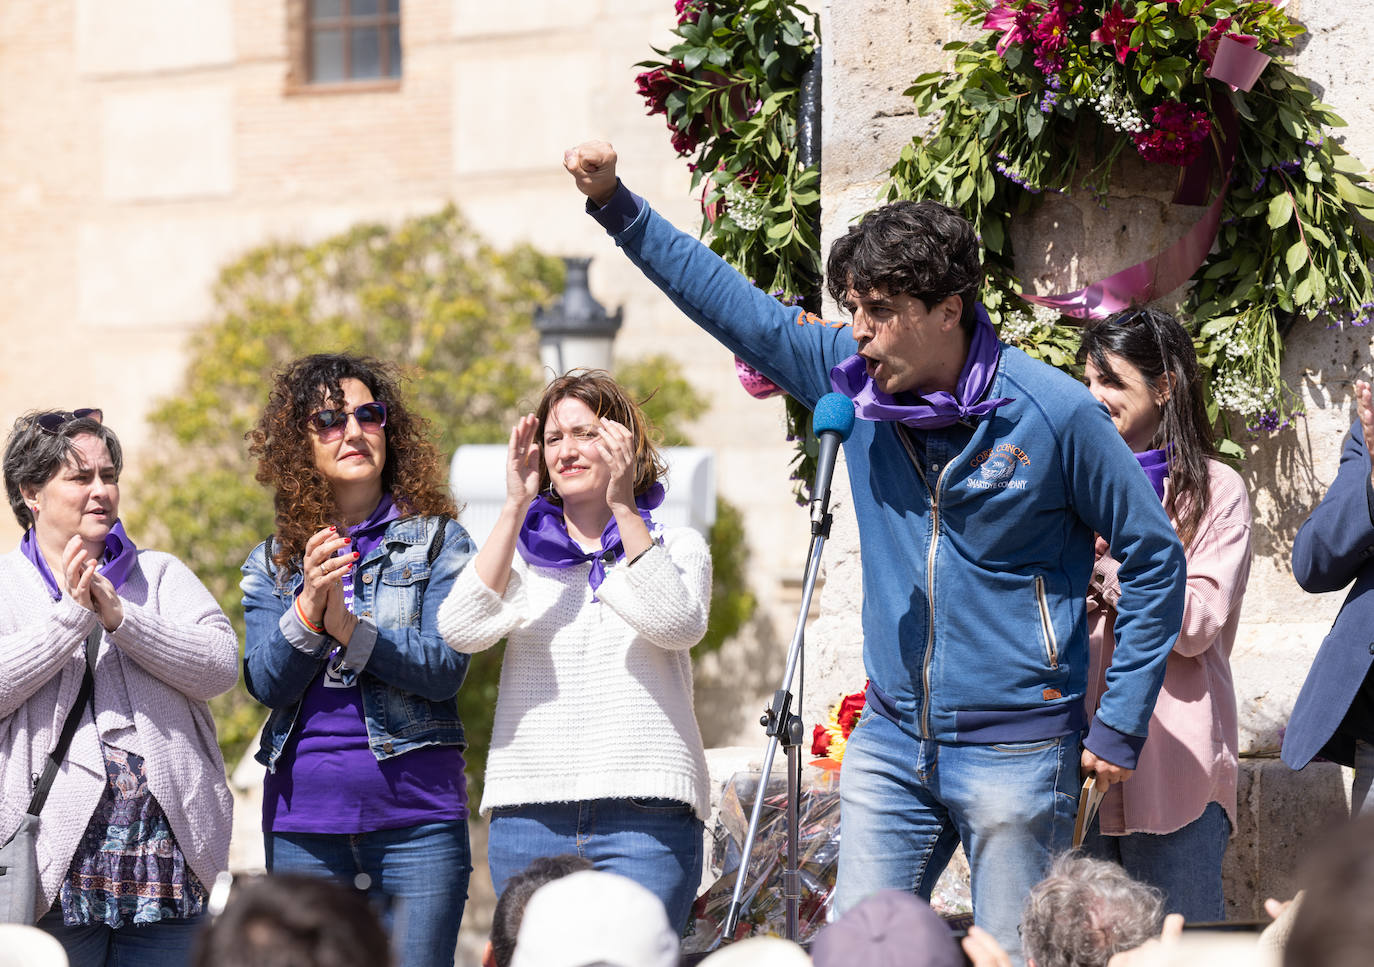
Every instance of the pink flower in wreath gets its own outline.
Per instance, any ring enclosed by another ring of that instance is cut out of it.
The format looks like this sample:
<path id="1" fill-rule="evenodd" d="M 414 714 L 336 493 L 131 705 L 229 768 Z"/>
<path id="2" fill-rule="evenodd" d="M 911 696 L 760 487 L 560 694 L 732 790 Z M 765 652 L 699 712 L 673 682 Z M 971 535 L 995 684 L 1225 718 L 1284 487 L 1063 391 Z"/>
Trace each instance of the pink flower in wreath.
<path id="1" fill-rule="evenodd" d="M 1201 60 L 1210 65 L 1214 62 L 1219 44 L 1223 36 L 1227 35 L 1233 19 L 1225 16 L 1214 23 L 1203 40 L 1198 43 L 1198 55 Z M 1246 34 L 1235 33 L 1230 35 L 1234 40 L 1248 47 L 1258 48 L 1258 37 Z"/>
<path id="2" fill-rule="evenodd" d="M 637 91 L 644 99 L 649 108 L 648 115 L 666 113 L 666 101 L 669 95 L 680 87 L 679 81 L 673 76 L 673 72 L 680 72 L 686 69 L 681 61 L 675 61 L 667 68 L 660 68 L 638 74 L 635 79 Z"/>
<path id="3" fill-rule="evenodd" d="M 982 25 L 985 30 L 1005 32 L 998 42 L 996 48 L 999 56 L 1005 56 L 1006 49 L 1015 44 L 1025 43 L 1032 39 L 1032 29 L 1043 8 L 1039 4 L 1031 0 L 1020 9 L 1010 3 L 1002 2 L 988 12 Z"/>
<path id="4" fill-rule="evenodd" d="M 1170 101 L 1155 107 L 1151 127 L 1132 136 L 1138 152 L 1143 159 L 1150 162 L 1186 166 L 1195 159 L 1210 136 L 1211 126 L 1207 111 L 1192 110 L 1180 102 Z"/>
<path id="5" fill-rule="evenodd" d="M 679 24 L 688 23 L 696 23 L 704 6 L 704 0 L 675 0 L 675 11 Z"/>
<path id="6" fill-rule="evenodd" d="M 1036 42 L 1036 51 L 1035 64 L 1046 76 L 1058 73 L 1064 66 L 1062 52 L 1069 43 L 1066 12 L 1058 5 L 1047 11 L 1031 30 Z"/>
<path id="7" fill-rule="evenodd" d="M 1091 40 L 1114 47 L 1117 59 L 1120 64 L 1125 64 L 1128 54 L 1139 48 L 1130 46 L 1130 37 L 1133 29 L 1137 24 L 1136 20 L 1126 16 L 1120 2 L 1116 2 L 1103 17 L 1101 27 L 1091 34 Z"/>

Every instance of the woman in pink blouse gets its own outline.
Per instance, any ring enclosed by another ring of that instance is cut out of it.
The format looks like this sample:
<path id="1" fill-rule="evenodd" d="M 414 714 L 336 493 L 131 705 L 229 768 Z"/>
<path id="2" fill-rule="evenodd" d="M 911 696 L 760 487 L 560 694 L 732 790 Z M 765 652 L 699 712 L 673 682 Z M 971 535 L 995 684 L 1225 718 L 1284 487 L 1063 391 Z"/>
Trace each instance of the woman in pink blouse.
<path id="1" fill-rule="evenodd" d="M 1090 853 L 1119 862 L 1132 876 L 1163 891 L 1168 912 L 1179 912 L 1189 921 L 1220 921 L 1226 916 L 1220 868 L 1235 819 L 1238 745 L 1236 705 L 1229 662 L 1250 567 L 1251 514 L 1244 483 L 1234 470 L 1214 458 L 1212 429 L 1203 405 L 1197 362 L 1190 335 L 1171 315 L 1151 308 L 1125 311 L 1085 330 L 1081 349 L 1088 388 L 1108 411 L 1164 503 L 1187 553 L 1187 601 L 1181 630 L 1168 659 L 1166 673 L 1138 765 L 1131 778 L 1110 788 L 1084 845 Z M 1118 598 L 1117 563 L 1100 537 L 1088 601 L 1091 660 L 1087 700 L 1090 715 L 1106 688 L 1105 670 L 1111 665 Z"/>

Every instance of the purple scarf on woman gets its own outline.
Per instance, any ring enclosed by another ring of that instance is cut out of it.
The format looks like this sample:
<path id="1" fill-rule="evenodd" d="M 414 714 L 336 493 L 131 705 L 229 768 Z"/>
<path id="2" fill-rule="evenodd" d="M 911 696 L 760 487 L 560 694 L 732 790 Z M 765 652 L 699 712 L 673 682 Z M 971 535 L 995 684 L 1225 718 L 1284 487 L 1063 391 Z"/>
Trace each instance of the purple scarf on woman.
<path id="1" fill-rule="evenodd" d="M 128 577 L 136 561 L 137 549 L 124 531 L 121 521 L 117 521 L 105 539 L 105 550 L 98 570 L 118 591 Z M 40 550 L 37 543 L 35 529 L 31 527 L 25 532 L 20 544 L 21 553 L 33 563 L 42 577 L 51 597 L 56 601 L 61 599 L 62 591 Z"/>
<path id="2" fill-rule="evenodd" d="M 616 519 L 612 515 L 602 533 L 599 552 L 586 552 L 568 533 L 562 508 L 542 494 L 532 502 L 518 535 L 518 548 L 525 561 L 536 566 L 564 568 L 590 562 L 591 568 L 588 579 L 594 592 L 604 580 L 607 560 L 624 561 L 625 554 Z M 635 498 L 636 506 L 652 533 L 655 526 L 650 512 L 662 504 L 665 494 L 663 486 L 656 482 L 643 494 Z"/>
<path id="3" fill-rule="evenodd" d="M 866 371 L 864 359 L 856 354 L 831 369 L 831 382 L 834 390 L 854 400 L 856 416 L 869 421 L 896 421 L 920 430 L 947 427 L 961 420 L 981 417 L 1014 400 L 1010 398 L 996 398 L 979 402 L 987 392 L 995 375 L 1000 355 L 1000 346 L 994 329 L 982 305 L 975 304 L 976 321 L 968 355 L 958 380 L 955 395 L 941 390 L 922 395 L 901 394 L 917 401 L 912 403 L 901 402 L 878 389 Z"/>
<path id="4" fill-rule="evenodd" d="M 1168 453 L 1166 449 L 1153 449 L 1134 454 L 1151 483 L 1158 497 L 1163 500 L 1165 479 L 1168 475 Z"/>

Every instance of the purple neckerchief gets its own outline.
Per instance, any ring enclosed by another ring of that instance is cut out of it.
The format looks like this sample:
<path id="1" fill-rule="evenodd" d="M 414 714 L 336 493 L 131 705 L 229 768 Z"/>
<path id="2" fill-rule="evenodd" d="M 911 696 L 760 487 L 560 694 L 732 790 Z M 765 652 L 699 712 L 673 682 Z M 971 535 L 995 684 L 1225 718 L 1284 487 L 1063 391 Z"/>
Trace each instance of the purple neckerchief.
<path id="1" fill-rule="evenodd" d="M 401 515 L 390 494 L 385 494 L 373 510 L 365 520 L 349 528 L 339 528 L 352 540 L 350 544 L 341 549 L 340 554 L 357 553 L 359 562 L 382 543 L 389 524 Z M 359 570 L 355 567 L 352 578 L 343 581 L 344 603 L 348 611 L 353 612 L 354 582 Z"/>
<path id="2" fill-rule="evenodd" d="M 604 580 L 607 557 L 612 555 L 617 563 L 624 560 L 625 555 L 616 519 L 612 516 L 601 534 L 601 551 L 593 553 L 585 551 L 568 534 L 562 508 L 542 494 L 532 502 L 518 536 L 518 546 L 522 557 L 530 564 L 547 567 L 564 568 L 590 562 L 589 583 L 594 592 Z M 650 513 L 664 501 L 665 491 L 661 484 L 655 483 L 643 494 L 635 498 L 636 507 L 652 532 L 655 526 Z"/>
<path id="3" fill-rule="evenodd" d="M 136 560 L 137 549 L 124 531 L 121 521 L 117 521 L 105 539 L 105 551 L 98 571 L 110 581 L 116 591 L 120 589 L 131 571 Z M 34 529 L 30 528 L 25 532 L 20 544 L 21 553 L 37 568 L 53 600 L 58 601 L 62 596 L 62 591 L 38 547 Z"/>
<path id="4" fill-rule="evenodd" d="M 944 391 L 937 391 L 916 397 L 920 402 L 903 403 L 878 389 L 866 372 L 864 359 L 856 353 L 830 370 L 832 388 L 855 401 L 856 417 L 870 421 L 894 421 L 919 429 L 933 429 L 949 426 L 961 420 L 983 416 L 1015 400 L 1011 398 L 996 398 L 978 402 L 987 392 L 995 375 L 1000 355 L 1000 346 L 994 329 L 982 305 L 975 304 L 976 321 L 969 351 L 956 387 L 957 396 Z"/>
<path id="5" fill-rule="evenodd" d="M 1152 449 L 1134 454 L 1151 483 L 1158 497 L 1163 501 L 1165 479 L 1168 475 L 1168 455 L 1166 449 Z"/>

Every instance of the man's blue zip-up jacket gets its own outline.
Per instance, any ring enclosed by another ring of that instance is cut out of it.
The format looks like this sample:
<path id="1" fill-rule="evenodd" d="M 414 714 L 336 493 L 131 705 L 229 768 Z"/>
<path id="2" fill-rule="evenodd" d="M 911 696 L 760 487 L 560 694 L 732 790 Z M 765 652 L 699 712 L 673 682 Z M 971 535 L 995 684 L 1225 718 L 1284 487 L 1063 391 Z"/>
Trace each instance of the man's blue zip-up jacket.
<path id="1" fill-rule="evenodd" d="M 1121 767 L 1134 768 L 1184 610 L 1186 571 L 1183 549 L 1152 487 L 1107 414 L 1081 383 L 1005 345 L 988 396 L 1014 399 L 975 423 L 917 432 L 890 422 L 858 421 L 844 448 L 861 542 L 864 652 L 872 705 L 911 735 L 947 742 L 1000 743 L 1052 738 L 1087 727 L 1084 697 L 1089 658 L 1084 602 L 1093 561 L 1094 534 L 1104 535 L 1120 563 L 1121 599 L 1115 627 L 1116 645 L 1105 694 L 1084 742 L 1091 752 Z M 858 350 L 847 324 L 822 320 L 763 294 L 696 239 L 677 230 L 622 185 L 605 207 L 587 207 L 643 273 L 697 324 L 809 408 L 830 389 L 829 369 Z"/>

